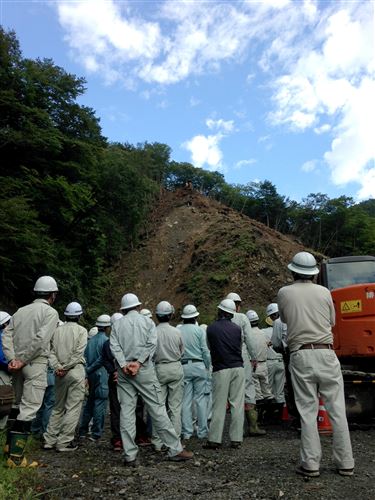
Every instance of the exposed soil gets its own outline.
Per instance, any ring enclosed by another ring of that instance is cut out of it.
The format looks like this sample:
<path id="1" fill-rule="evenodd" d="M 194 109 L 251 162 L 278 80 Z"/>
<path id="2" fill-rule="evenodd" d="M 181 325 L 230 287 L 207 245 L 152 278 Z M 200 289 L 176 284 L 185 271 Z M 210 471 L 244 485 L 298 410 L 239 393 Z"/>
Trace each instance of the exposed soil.
<path id="1" fill-rule="evenodd" d="M 150 217 L 148 225 L 137 248 L 124 255 L 114 270 L 114 279 L 109 302 L 114 311 L 118 308 L 120 297 L 129 290 L 137 293 L 146 307 L 153 309 L 160 300 L 168 300 L 179 310 L 184 304 L 192 302 L 206 312 L 208 316 L 205 320 L 213 319 L 215 305 L 231 290 L 241 294 L 245 308 L 263 307 L 275 299 L 278 289 L 291 279 L 286 266 L 295 253 L 302 250 L 303 246 L 296 240 L 286 236 L 223 205 L 194 191 L 181 189 L 171 192 L 163 192 L 158 203 Z"/>
<path id="2" fill-rule="evenodd" d="M 331 437 L 322 436 L 323 458 L 320 478 L 305 479 L 295 474 L 294 470 L 298 462 L 299 436 L 296 430 L 284 429 L 281 425 L 268 428 L 266 437 L 245 438 L 243 446 L 240 450 L 232 450 L 227 446 L 219 451 L 203 450 L 199 441 L 195 439 L 189 440 L 187 447 L 195 452 L 194 459 L 186 463 L 178 464 L 167 461 L 165 455 L 156 454 L 149 448 L 140 449 L 140 466 L 134 469 L 124 468 L 122 454 L 111 450 L 108 435 L 96 444 L 86 440 L 78 450 L 70 453 L 58 453 L 54 451 L 41 451 L 39 457 L 47 466 L 38 470 L 43 487 L 40 495 L 47 499 L 92 499 L 105 498 L 148 499 L 204 498 L 229 499 L 308 499 L 320 500 L 327 499 L 375 500 L 375 430 L 357 431 L 351 433 L 356 465 L 355 476 L 350 478 L 341 477 L 335 472 L 331 457 Z"/>

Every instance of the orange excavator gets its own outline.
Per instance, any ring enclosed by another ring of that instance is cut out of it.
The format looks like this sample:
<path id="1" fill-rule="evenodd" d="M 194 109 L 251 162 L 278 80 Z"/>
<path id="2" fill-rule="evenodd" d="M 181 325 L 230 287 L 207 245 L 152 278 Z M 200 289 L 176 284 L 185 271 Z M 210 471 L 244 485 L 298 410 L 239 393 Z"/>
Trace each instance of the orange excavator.
<path id="1" fill-rule="evenodd" d="M 333 330 L 334 334 L 334 348 L 341 363 L 345 386 L 346 408 L 348 420 L 367 420 L 375 417 L 375 256 L 346 256 L 346 257 L 332 258 L 322 262 L 319 283 L 331 291 L 336 313 L 336 324 Z"/>

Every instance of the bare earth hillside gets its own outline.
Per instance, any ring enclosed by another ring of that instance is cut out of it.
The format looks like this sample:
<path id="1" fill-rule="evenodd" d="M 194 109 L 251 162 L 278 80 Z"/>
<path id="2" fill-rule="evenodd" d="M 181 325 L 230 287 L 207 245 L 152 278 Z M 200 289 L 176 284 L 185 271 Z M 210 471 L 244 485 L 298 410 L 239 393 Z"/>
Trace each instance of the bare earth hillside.
<path id="1" fill-rule="evenodd" d="M 194 191 L 180 189 L 175 191 L 161 193 L 159 202 L 154 210 L 138 247 L 124 255 L 114 271 L 114 284 L 109 302 L 114 311 L 118 308 L 120 297 L 125 293 L 131 291 L 139 295 L 145 307 L 153 309 L 160 300 L 167 300 L 174 304 L 178 314 L 184 304 L 193 303 L 201 310 L 201 321 L 207 322 L 213 319 L 218 301 L 231 291 L 239 293 L 243 301 L 244 309 L 254 308 L 262 315 L 266 304 L 275 299 L 278 289 L 291 279 L 286 266 L 293 254 L 303 249 L 300 243 L 213 200 Z"/>

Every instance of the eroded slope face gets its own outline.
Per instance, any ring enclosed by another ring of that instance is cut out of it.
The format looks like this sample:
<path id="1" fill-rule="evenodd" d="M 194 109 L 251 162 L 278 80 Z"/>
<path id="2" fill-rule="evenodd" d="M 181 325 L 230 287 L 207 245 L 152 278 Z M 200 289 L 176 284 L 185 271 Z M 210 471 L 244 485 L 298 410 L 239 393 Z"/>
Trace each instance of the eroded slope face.
<path id="1" fill-rule="evenodd" d="M 193 303 L 200 308 L 202 322 L 210 321 L 214 317 L 217 304 L 230 290 L 239 293 L 242 298 L 245 311 L 251 307 L 260 310 L 275 299 L 278 289 L 290 280 L 290 275 L 286 267 L 292 256 L 303 248 L 301 244 L 198 193 L 185 190 L 162 193 L 158 206 L 150 216 L 150 224 L 137 248 L 123 257 L 116 268 L 113 291 L 110 301 L 115 311 L 122 293 L 133 291 L 138 294 L 145 307 L 153 309 L 160 300 L 168 300 L 179 310 L 185 303 Z"/>

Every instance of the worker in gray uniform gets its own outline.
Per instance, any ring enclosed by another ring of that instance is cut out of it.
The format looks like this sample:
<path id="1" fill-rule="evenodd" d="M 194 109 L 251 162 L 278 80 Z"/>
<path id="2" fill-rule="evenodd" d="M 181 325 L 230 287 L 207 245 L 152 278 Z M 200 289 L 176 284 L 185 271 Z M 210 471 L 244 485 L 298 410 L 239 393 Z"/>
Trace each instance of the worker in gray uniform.
<path id="1" fill-rule="evenodd" d="M 320 475 L 321 448 L 317 424 L 317 417 L 319 405 L 319 393 L 331 420 L 333 431 L 333 459 L 338 473 L 343 476 L 352 476 L 354 471 L 354 463 L 345 407 L 344 386 L 340 364 L 333 349 L 333 340 L 332 327 L 335 323 L 335 310 L 329 289 L 313 283 L 314 276 L 320 273 L 314 256 L 307 252 L 298 252 L 287 267 L 293 274 L 294 283 L 279 290 L 277 298 L 281 320 L 287 324 L 288 332 L 287 342 L 290 353 L 290 369 L 296 404 L 301 418 L 301 462 L 296 472 L 307 477 L 316 477 Z"/>
<path id="2" fill-rule="evenodd" d="M 24 456 L 24 450 L 31 428 L 31 424 L 42 404 L 45 390 L 47 386 L 47 365 L 50 352 L 50 344 L 52 336 L 57 327 L 59 319 L 57 311 L 51 307 L 56 298 L 58 290 L 56 281 L 51 276 L 41 276 L 34 285 L 34 293 L 36 298 L 32 303 L 17 310 L 13 316 L 8 327 L 4 332 L 2 338 L 4 353 L 9 362 L 8 369 L 12 376 L 13 387 L 15 392 L 15 402 L 18 406 L 19 412 L 13 427 L 8 434 L 9 456 L 9 465 L 24 466 L 27 461 Z"/>
<path id="3" fill-rule="evenodd" d="M 181 442 L 169 418 L 162 398 L 162 394 L 152 358 L 156 349 L 157 339 L 156 328 L 151 319 L 139 313 L 141 303 L 136 295 L 132 293 L 126 293 L 121 300 L 121 309 L 124 314 L 123 318 L 114 323 L 110 339 L 110 346 L 118 367 L 118 394 L 121 407 L 120 425 L 122 440 L 124 447 L 125 465 L 136 466 L 137 462 L 138 447 L 135 442 L 136 429 L 135 420 L 135 414 L 138 394 L 141 396 L 152 419 L 152 424 L 163 443 L 168 449 L 169 460 L 176 461 L 184 461 L 192 458 L 194 454 L 182 448 Z"/>
<path id="4" fill-rule="evenodd" d="M 258 314 L 253 310 L 249 310 L 246 314 L 250 322 L 252 330 L 251 330 L 256 342 L 257 348 L 256 354 L 257 364 L 256 368 L 253 374 L 254 382 L 255 382 L 256 396 L 257 401 L 272 402 L 274 401 L 274 396 L 269 382 L 267 362 L 268 342 L 262 331 L 258 328 L 259 320 Z"/>
<path id="5" fill-rule="evenodd" d="M 43 449 L 49 450 L 55 448 L 60 452 L 67 452 L 76 450 L 78 446 L 74 442 L 75 429 L 79 421 L 80 415 L 85 393 L 85 360 L 84 353 L 87 343 L 87 330 L 78 324 L 83 311 L 81 305 L 76 302 L 71 302 L 66 307 L 64 314 L 67 322 L 58 327 L 52 338 L 51 351 L 49 362 L 56 376 L 55 385 L 55 402 L 47 429 L 43 436 L 44 440 Z"/>
<path id="6" fill-rule="evenodd" d="M 256 392 L 252 374 L 257 365 L 256 354 L 256 343 L 254 338 L 251 333 L 251 325 L 246 315 L 240 312 L 242 301 L 241 297 L 236 292 L 231 292 L 225 298 L 235 301 L 236 311 L 232 320 L 236 324 L 241 327 L 242 337 L 242 357 L 244 362 L 245 376 L 245 416 L 248 424 L 249 432 L 249 436 L 262 436 L 266 434 L 265 430 L 259 428 L 258 423 L 258 415 L 256 407 Z"/>
<path id="7" fill-rule="evenodd" d="M 173 306 L 167 301 L 162 301 L 157 304 L 155 313 L 157 318 L 158 324 L 156 328 L 157 338 L 157 345 L 154 357 L 155 369 L 162 393 L 161 396 L 164 403 L 168 409 L 168 415 L 176 432 L 177 436 L 181 436 L 181 415 L 183 395 L 183 385 L 184 373 L 182 368 L 181 359 L 184 349 L 181 331 L 168 323 L 171 320 L 174 310 Z M 163 444 L 154 427 L 152 442 L 155 451 L 161 451 L 163 448 Z"/>
<path id="8" fill-rule="evenodd" d="M 272 337 L 272 326 L 262 329 L 268 343 L 267 362 L 269 382 L 271 386 L 273 395 L 274 395 L 277 407 L 276 412 L 279 418 L 280 416 L 281 418 L 282 410 L 285 404 L 285 382 L 286 384 L 285 368 L 282 354 L 276 352 L 273 348 L 271 339 Z"/>

